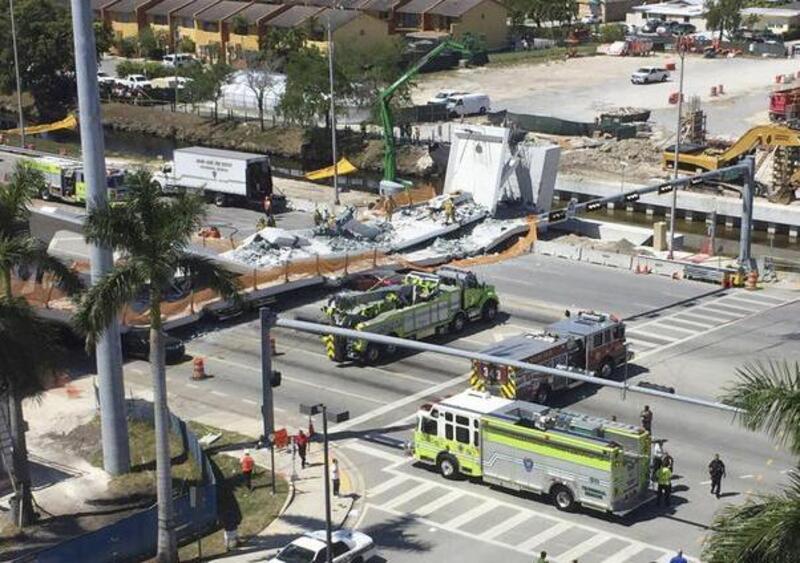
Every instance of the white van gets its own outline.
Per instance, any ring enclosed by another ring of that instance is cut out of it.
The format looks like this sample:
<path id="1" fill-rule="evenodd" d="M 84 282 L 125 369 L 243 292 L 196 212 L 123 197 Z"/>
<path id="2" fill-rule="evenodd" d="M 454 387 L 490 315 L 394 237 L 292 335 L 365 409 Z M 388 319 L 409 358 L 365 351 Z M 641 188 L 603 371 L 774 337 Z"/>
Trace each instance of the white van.
<path id="1" fill-rule="evenodd" d="M 192 64 L 196 61 L 193 55 L 184 53 L 180 53 L 176 54 L 169 54 L 162 57 L 162 65 L 173 68 L 177 68 L 185 66 Z"/>
<path id="2" fill-rule="evenodd" d="M 486 114 L 490 109 L 490 100 L 487 94 L 465 94 L 453 96 L 447 100 L 447 108 L 451 116 L 460 116 L 476 114 Z"/>

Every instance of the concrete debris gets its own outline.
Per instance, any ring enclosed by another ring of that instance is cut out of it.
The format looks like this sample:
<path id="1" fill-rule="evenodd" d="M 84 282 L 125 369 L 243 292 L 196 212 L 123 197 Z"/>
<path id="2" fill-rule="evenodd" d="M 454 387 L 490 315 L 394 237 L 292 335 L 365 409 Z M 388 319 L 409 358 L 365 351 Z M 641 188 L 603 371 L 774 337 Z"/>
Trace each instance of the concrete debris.
<path id="1" fill-rule="evenodd" d="M 565 151 L 561 158 L 561 172 L 569 174 L 576 174 L 584 176 L 594 174 L 603 174 L 617 178 L 621 178 L 623 173 L 628 180 L 648 180 L 663 173 L 661 169 L 661 156 L 662 150 L 649 139 L 625 139 L 620 141 L 613 140 L 600 144 L 595 148 L 586 148 Z"/>
<path id="2" fill-rule="evenodd" d="M 572 234 L 568 234 L 560 237 L 556 239 L 557 242 L 604 252 L 610 252 L 627 255 L 652 255 L 651 251 L 638 246 L 624 238 L 613 241 L 607 241 L 589 238 L 583 236 Z"/>

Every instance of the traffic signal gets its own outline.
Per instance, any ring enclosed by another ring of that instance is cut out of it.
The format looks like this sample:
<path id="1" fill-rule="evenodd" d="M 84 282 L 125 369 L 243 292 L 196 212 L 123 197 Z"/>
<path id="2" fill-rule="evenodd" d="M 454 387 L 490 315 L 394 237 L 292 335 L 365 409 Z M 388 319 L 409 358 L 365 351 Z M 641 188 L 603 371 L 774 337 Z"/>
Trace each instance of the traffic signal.
<path id="1" fill-rule="evenodd" d="M 273 370 L 271 375 L 270 384 L 271 382 L 271 387 L 278 387 L 281 385 L 282 377 L 281 372 L 276 370 Z"/>

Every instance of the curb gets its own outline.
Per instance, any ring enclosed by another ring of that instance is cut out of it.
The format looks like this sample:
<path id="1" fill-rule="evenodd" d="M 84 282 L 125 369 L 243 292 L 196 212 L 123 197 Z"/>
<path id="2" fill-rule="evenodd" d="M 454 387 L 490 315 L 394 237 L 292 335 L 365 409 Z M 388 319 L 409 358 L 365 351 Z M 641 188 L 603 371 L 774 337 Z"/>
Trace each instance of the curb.
<path id="1" fill-rule="evenodd" d="M 342 465 L 346 468 L 349 474 L 357 477 L 351 483 L 354 489 L 357 487 L 361 487 L 362 480 L 361 475 L 355 466 L 345 454 L 338 448 L 336 454 L 338 459 L 342 461 Z M 350 499 L 350 504 L 340 522 L 336 526 L 336 528 L 342 528 L 349 518 L 356 503 L 356 499 L 352 497 Z M 363 499 L 365 495 L 364 491 L 354 490 L 351 493 L 359 495 L 359 499 Z M 354 484 L 358 482 L 358 486 Z"/>

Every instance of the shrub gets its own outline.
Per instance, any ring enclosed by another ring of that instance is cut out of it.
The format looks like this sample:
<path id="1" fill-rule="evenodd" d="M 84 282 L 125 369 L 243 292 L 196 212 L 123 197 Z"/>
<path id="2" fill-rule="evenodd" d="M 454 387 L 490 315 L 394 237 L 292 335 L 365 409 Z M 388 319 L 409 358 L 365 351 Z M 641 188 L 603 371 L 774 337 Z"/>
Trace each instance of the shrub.
<path id="1" fill-rule="evenodd" d="M 600 41 L 603 43 L 612 43 L 616 41 L 621 41 L 625 39 L 625 29 L 622 25 L 616 24 L 607 24 L 600 26 L 599 31 Z"/>
<path id="2" fill-rule="evenodd" d="M 182 37 L 179 41 L 177 47 L 179 52 L 183 53 L 187 53 L 194 54 L 196 51 L 196 44 L 191 38 L 187 37 Z"/>
<path id="3" fill-rule="evenodd" d="M 125 58 L 129 58 L 135 56 L 138 50 L 138 45 L 135 38 L 124 38 L 120 37 L 114 41 L 113 45 L 118 55 Z"/>

